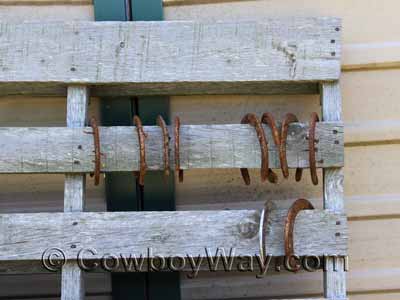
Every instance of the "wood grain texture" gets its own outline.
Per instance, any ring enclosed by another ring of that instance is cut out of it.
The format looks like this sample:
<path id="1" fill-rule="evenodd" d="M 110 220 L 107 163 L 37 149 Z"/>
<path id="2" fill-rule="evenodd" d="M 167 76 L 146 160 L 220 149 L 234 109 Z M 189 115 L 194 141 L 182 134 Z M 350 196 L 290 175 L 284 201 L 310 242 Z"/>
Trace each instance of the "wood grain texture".
<path id="1" fill-rule="evenodd" d="M 0 94 L 16 93 L 34 83 L 34 89 L 40 89 L 41 82 L 48 93 L 59 93 L 64 85 L 77 83 L 95 85 L 93 94 L 98 94 L 101 86 L 110 93 L 121 94 L 120 88 L 115 89 L 115 84 L 123 84 L 124 93 L 139 95 L 149 93 L 149 88 L 152 94 L 188 94 L 193 86 L 197 86 L 195 93 L 234 93 L 243 89 L 247 93 L 256 91 L 268 82 L 275 84 L 280 83 L 331 81 L 339 78 L 340 70 L 340 20 L 333 18 L 297 18 L 275 19 L 270 18 L 262 22 L 222 23 L 175 22 L 171 21 L 151 22 L 112 22 L 30 23 L 12 24 L 3 22 L 0 26 L 0 51 L 2 58 L 0 69 Z"/>
<path id="2" fill-rule="evenodd" d="M 342 168 L 328 168 L 323 170 L 324 182 L 324 194 L 323 198 L 324 202 L 324 208 L 331 211 L 339 213 L 344 212 L 344 200 L 343 183 L 344 177 Z M 342 103 L 339 82 L 335 83 L 326 83 L 321 85 L 321 101 L 324 121 L 342 121 Z M 327 271 L 324 272 L 324 294 L 326 298 L 337 299 L 346 299 L 346 274 L 343 270 L 343 262 L 339 262 L 336 267 L 339 267 L 338 271 L 334 271 L 335 264 L 333 260 L 327 263 Z"/>
<path id="3" fill-rule="evenodd" d="M 59 247 L 64 250 L 67 259 L 76 259 L 78 252 L 82 249 L 96 248 L 97 254 L 86 252 L 81 253 L 83 259 L 99 258 L 106 253 L 118 255 L 139 254 L 148 255 L 148 248 L 152 249 L 150 257 L 158 255 L 169 257 L 180 255 L 188 255 L 206 257 L 205 248 L 210 248 L 211 253 L 215 253 L 217 247 L 222 247 L 229 253 L 230 247 L 235 249 L 234 256 L 259 254 L 258 241 L 258 234 L 260 215 L 260 210 L 238 210 L 234 211 L 131 212 L 77 213 L 0 214 L 0 261 L 10 260 L 17 261 L 40 261 L 45 250 L 50 247 Z M 347 233 L 344 215 L 316 210 L 301 212 L 296 220 L 295 237 L 295 253 L 299 255 L 315 255 L 332 254 L 345 255 L 347 251 Z M 271 214 L 266 228 L 267 236 L 266 240 L 267 252 L 274 256 L 284 255 L 283 238 L 283 225 L 287 211 L 275 209 Z M 342 225 L 335 225 L 338 221 Z M 340 236 L 335 235 L 340 231 Z M 31 237 L 28 241 L 27 236 Z"/>
<path id="4" fill-rule="evenodd" d="M 0 173 L 39 173 L 92 172 L 94 168 L 93 136 L 85 132 L 91 132 L 91 128 L 59 128 L 55 127 L 17 128 L 8 128 L 2 127 L 0 131 Z M 231 124 L 224 125 L 181 125 L 180 145 L 181 169 L 208 168 L 260 168 L 261 164 L 260 146 L 254 128 L 249 125 Z M 103 172 L 124 171 L 133 171 L 139 169 L 139 145 L 135 127 L 100 127 L 101 159 Z M 343 127 L 341 123 L 318 123 L 316 137 L 320 140 L 317 155 L 318 167 L 337 166 L 343 166 Z M 287 153 L 289 168 L 308 167 L 308 146 L 306 137 L 309 128 L 307 124 L 297 123 L 290 125 L 287 143 Z M 160 126 L 145 126 L 144 130 L 148 136 L 146 140 L 146 158 L 149 170 L 160 170 L 164 169 L 163 154 L 163 140 Z M 271 168 L 280 168 L 277 148 L 273 142 L 269 127 L 263 126 L 269 141 L 270 163 Z M 170 138 L 170 165 L 174 166 L 173 135 L 173 129 L 169 128 Z"/>
<path id="5" fill-rule="evenodd" d="M 89 96 L 89 91 L 87 87 L 83 86 L 68 86 L 67 107 L 67 117 L 66 119 L 67 127 L 74 128 L 84 127 L 87 120 L 87 115 Z M 67 262 L 62 269 L 61 292 L 61 300 L 83 300 L 85 296 L 85 289 L 82 269 L 74 262 Z M 86 181 L 85 174 L 76 175 L 66 174 L 65 178 L 64 197 L 64 212 L 80 212 L 84 211 L 85 203 L 85 187 Z"/>

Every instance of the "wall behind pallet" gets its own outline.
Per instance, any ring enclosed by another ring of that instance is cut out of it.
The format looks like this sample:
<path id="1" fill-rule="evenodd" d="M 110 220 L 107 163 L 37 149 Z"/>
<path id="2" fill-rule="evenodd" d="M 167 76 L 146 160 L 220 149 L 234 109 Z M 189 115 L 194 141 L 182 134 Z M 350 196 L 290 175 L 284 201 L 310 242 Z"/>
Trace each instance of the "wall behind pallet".
<path id="1" fill-rule="evenodd" d="M 343 18 L 343 64 L 342 87 L 346 133 L 345 191 L 346 205 L 350 220 L 350 271 L 348 275 L 348 288 L 351 299 L 398 299 L 400 294 L 400 187 L 397 173 L 400 168 L 400 106 L 398 102 L 400 95 L 400 21 L 397 16 L 400 4 L 397 0 L 339 0 L 333 1 L 301 0 L 220 1 L 216 0 L 169 0 L 164 3 L 166 20 L 260 20 L 267 16 L 309 16 L 314 15 L 339 16 Z M 243 185 L 238 170 L 192 170 L 185 173 L 185 182 L 176 186 L 178 210 L 192 209 L 259 208 L 266 199 L 279 200 L 279 205 L 288 207 L 295 197 L 308 197 L 321 207 L 321 187 L 312 187 L 307 175 L 301 184 L 295 184 L 292 178 L 275 186 L 260 183 L 256 172 L 252 174 L 253 183 L 249 188 Z M 202 273 L 197 279 L 189 280 L 182 274 L 182 299 L 252 299 L 271 296 L 283 297 L 319 295 L 322 291 L 322 273 L 290 274 L 272 274 L 266 278 L 257 280 L 253 274 L 221 273 Z M 172 115 L 180 115 L 183 123 L 237 123 L 245 113 L 271 111 L 280 119 L 288 111 L 296 113 L 301 120 L 307 121 L 309 112 L 320 110 L 318 96 L 190 96 L 192 97 L 171 97 Z M 63 176 L 31 175 L 2 175 L 0 182 L 0 212 L 41 211 L 62 211 Z M 42 20 L 93 20 L 93 8 L 90 1 L 58 0 L 35 1 L 0 0 L 0 20 L 5 21 Z M 63 125 L 65 117 L 65 99 L 53 98 L 7 97 L 0 100 L 0 126 L 42 126 Z M 14 297 L 24 299 L 32 297 L 50 299 L 59 293 L 58 277 L 53 275 L 3 276 L 0 281 L 0 298 Z M 91 299 L 109 299 L 110 285 L 108 275 L 91 275 L 88 279 L 88 289 Z M 103 185 L 95 188 L 89 179 L 88 196 L 88 210 L 105 210 Z M 92 114 L 98 114 L 98 101 L 92 98 L 90 107 Z"/>

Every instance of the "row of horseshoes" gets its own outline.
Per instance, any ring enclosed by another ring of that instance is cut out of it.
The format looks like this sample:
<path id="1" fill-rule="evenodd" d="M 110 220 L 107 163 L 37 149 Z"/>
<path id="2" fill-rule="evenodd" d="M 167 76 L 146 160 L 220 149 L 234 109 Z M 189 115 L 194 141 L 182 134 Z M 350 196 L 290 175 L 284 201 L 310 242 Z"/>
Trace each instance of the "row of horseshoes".
<path id="1" fill-rule="evenodd" d="M 262 127 L 262 123 L 267 124 L 271 129 L 274 142 L 279 150 L 279 157 L 282 171 L 284 178 L 288 178 L 289 174 L 286 153 L 286 141 L 288 133 L 288 128 L 290 123 L 299 122 L 295 114 L 287 113 L 281 127 L 281 132 L 279 132 L 274 119 L 270 113 L 264 113 L 260 121 L 255 114 L 249 113 L 244 116 L 241 122 L 243 124 L 250 124 L 255 128 L 261 149 L 261 180 L 273 183 L 277 183 L 277 175 L 268 167 L 268 145 L 265 133 Z M 294 246 L 293 235 L 295 220 L 299 212 L 303 210 L 314 209 L 313 205 L 306 199 L 298 199 L 292 205 L 288 211 L 285 223 L 284 234 L 285 255 L 289 260 L 290 266 L 294 267 Z M 318 142 L 315 138 L 315 132 L 316 122 L 319 121 L 317 113 L 312 113 L 309 126 L 308 140 L 309 142 L 309 159 L 311 178 L 314 185 L 318 184 L 318 179 L 316 170 L 315 145 Z M 142 122 L 138 116 L 134 116 L 133 120 L 136 127 L 139 141 L 140 161 L 140 169 L 136 174 L 138 178 L 139 185 L 143 186 L 147 166 L 145 158 L 145 140 L 147 136 L 143 129 Z M 101 160 L 99 129 L 95 118 L 91 118 L 90 123 L 93 132 L 84 132 L 94 135 L 95 170 L 93 174 L 95 181 L 95 185 L 99 185 Z M 167 126 L 163 118 L 160 116 L 157 117 L 157 125 L 161 127 L 163 138 L 163 158 L 165 175 L 169 175 L 170 170 L 169 161 L 169 136 Z M 175 158 L 175 170 L 178 174 L 179 181 L 183 182 L 183 171 L 180 167 L 180 158 L 179 154 L 180 144 L 180 119 L 176 116 L 174 130 L 175 142 L 174 146 Z M 261 216 L 259 233 L 260 241 L 259 240 L 261 258 L 265 257 L 265 239 L 264 228 L 270 212 L 269 203 L 267 203 L 262 211 Z M 241 168 L 241 174 L 246 185 L 250 185 L 250 177 L 247 169 Z M 302 169 L 297 167 L 295 177 L 296 181 L 300 181 L 302 176 Z"/>
<path id="2" fill-rule="evenodd" d="M 255 128 L 261 149 L 261 181 L 263 182 L 267 180 L 272 183 L 277 183 L 277 175 L 269 167 L 268 142 L 263 129 L 262 124 L 267 124 L 271 129 L 273 140 L 279 151 L 279 156 L 283 177 L 288 179 L 289 173 L 286 152 L 286 145 L 288 130 L 290 124 L 298 121 L 297 117 L 291 113 L 286 114 L 281 127 L 281 131 L 279 131 L 274 118 L 271 113 L 263 113 L 260 121 L 255 114 L 251 113 L 246 114 L 241 120 L 241 124 L 249 124 Z M 316 165 L 316 151 L 315 144 L 319 142 L 315 137 L 315 132 L 316 124 L 319 120 L 318 116 L 315 112 L 311 114 L 308 137 L 309 151 L 309 164 L 312 181 L 314 185 L 318 184 L 317 170 Z M 138 178 L 139 185 L 143 186 L 147 167 L 145 151 L 145 140 L 147 136 L 143 128 L 141 120 L 138 116 L 134 116 L 133 121 L 137 131 L 139 143 L 140 161 L 140 166 L 139 170 L 136 174 Z M 99 185 L 101 158 L 99 134 L 99 130 L 95 118 L 91 118 L 90 125 L 93 131 L 91 133 L 94 137 L 95 169 L 93 174 L 95 179 L 95 185 Z M 165 175 L 169 175 L 170 170 L 169 159 L 169 141 L 170 139 L 166 123 L 162 117 L 158 115 L 157 120 L 157 125 L 161 127 L 163 138 L 163 158 Z M 180 129 L 181 123 L 179 117 L 175 117 L 174 133 L 175 139 L 174 147 L 175 161 L 175 170 L 178 174 L 179 182 L 183 182 L 183 171 L 180 167 Z M 250 178 L 248 169 L 240 168 L 241 174 L 246 185 L 250 185 Z M 302 168 L 297 168 L 295 177 L 296 181 L 300 181 L 302 176 Z"/>

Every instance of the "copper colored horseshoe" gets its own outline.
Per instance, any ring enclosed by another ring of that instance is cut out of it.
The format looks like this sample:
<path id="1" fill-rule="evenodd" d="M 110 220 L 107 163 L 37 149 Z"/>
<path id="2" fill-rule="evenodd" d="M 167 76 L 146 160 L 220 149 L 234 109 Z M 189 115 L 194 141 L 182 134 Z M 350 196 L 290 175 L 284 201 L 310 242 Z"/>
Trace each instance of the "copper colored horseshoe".
<path id="1" fill-rule="evenodd" d="M 93 132 L 90 134 L 93 134 L 94 140 L 94 145 L 95 161 L 94 159 L 95 166 L 94 173 L 90 174 L 92 178 L 94 176 L 95 185 L 97 186 L 99 184 L 100 178 L 101 158 L 100 146 L 99 129 L 96 120 L 93 116 L 90 120 L 90 125 L 92 129 Z"/>
<path id="2" fill-rule="evenodd" d="M 265 134 L 260 122 L 255 114 L 251 113 L 247 113 L 241 121 L 241 124 L 249 124 L 253 126 L 256 130 L 257 136 L 260 144 L 261 150 L 261 181 L 263 182 L 269 177 L 268 156 L 268 148 L 266 139 Z M 249 173 L 247 168 L 241 168 L 240 170 L 244 181 L 246 185 L 250 185 L 250 178 Z"/>
<path id="3" fill-rule="evenodd" d="M 139 142 L 140 160 L 140 168 L 139 172 L 135 173 L 138 175 L 139 179 L 139 184 L 140 186 L 144 186 L 144 177 L 146 173 L 146 169 L 147 167 L 146 163 L 145 148 L 145 143 L 146 135 L 144 132 L 143 128 L 142 123 L 139 117 L 135 115 L 133 119 L 135 125 L 137 130 L 138 138 Z"/>
<path id="4" fill-rule="evenodd" d="M 163 154 L 164 168 L 164 172 L 167 177 L 169 174 L 169 167 L 170 169 L 169 162 L 169 135 L 167 127 L 165 122 L 161 115 L 160 114 L 157 118 L 157 125 L 161 127 L 163 136 Z"/>
<path id="5" fill-rule="evenodd" d="M 291 123 L 298 122 L 298 121 L 297 117 L 293 114 L 291 113 L 287 113 L 282 124 L 281 133 L 281 142 L 279 152 L 280 160 L 282 171 L 284 178 L 288 178 L 289 174 L 287 159 L 286 146 L 288 132 L 289 124 Z M 297 168 L 296 173 L 296 179 L 298 182 L 301 178 L 302 169 L 301 168 Z"/>
<path id="6" fill-rule="evenodd" d="M 275 145 L 279 150 L 281 142 L 280 134 L 276 125 L 275 119 L 274 118 L 271 113 L 267 112 L 262 115 L 262 117 L 261 122 L 268 125 L 270 127 Z M 269 173 L 268 180 L 272 183 L 276 183 L 278 182 L 278 178 L 276 174 L 274 173 L 272 169 L 269 169 Z"/>
<path id="7" fill-rule="evenodd" d="M 311 115 L 309 132 L 309 163 L 310 171 L 312 182 L 314 185 L 318 185 L 318 180 L 316 164 L 316 153 L 315 144 L 318 140 L 315 140 L 315 133 L 316 123 L 320 121 L 319 120 L 317 113 L 313 112 Z"/>
<path id="8" fill-rule="evenodd" d="M 179 182 L 183 182 L 184 174 L 182 169 L 180 169 L 180 119 L 181 118 L 177 117 L 175 119 L 175 128 L 174 132 L 175 136 L 175 145 L 174 149 L 175 155 L 175 171 L 179 173 L 178 174 Z"/>
<path id="9" fill-rule="evenodd" d="M 289 259 L 289 264 L 293 269 L 294 257 L 293 259 L 294 251 L 294 243 L 293 234 L 295 222 L 297 216 L 300 211 L 305 210 L 310 210 L 314 209 L 313 205 L 309 201 L 305 199 L 297 199 L 292 205 L 289 209 L 287 215 L 285 223 L 284 232 L 285 253 L 286 259 Z"/>

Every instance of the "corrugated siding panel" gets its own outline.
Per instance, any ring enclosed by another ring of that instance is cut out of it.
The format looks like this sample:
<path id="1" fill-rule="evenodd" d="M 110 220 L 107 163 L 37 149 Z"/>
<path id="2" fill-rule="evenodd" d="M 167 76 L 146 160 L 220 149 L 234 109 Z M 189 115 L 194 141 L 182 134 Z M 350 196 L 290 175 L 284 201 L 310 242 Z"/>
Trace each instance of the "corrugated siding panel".
<path id="1" fill-rule="evenodd" d="M 304 15 L 322 15 L 339 16 L 343 18 L 344 50 L 342 88 L 345 120 L 352 129 L 346 138 L 345 187 L 346 205 L 350 219 L 350 268 L 348 284 L 351 299 L 398 299 L 400 287 L 399 239 L 400 217 L 400 187 L 398 183 L 400 140 L 400 130 L 390 127 L 398 124 L 400 112 L 398 101 L 400 95 L 399 74 L 400 21 L 396 14 L 400 7 L 398 0 L 379 1 L 351 0 L 340 0 L 332 2 L 314 0 L 304 1 L 260 0 L 213 4 L 165 7 L 165 15 L 168 20 L 194 20 L 198 19 L 219 20 L 261 19 L 267 16 Z M 235 208 L 259 208 L 266 199 L 280 200 L 279 204 L 287 207 L 297 197 L 308 197 L 321 207 L 321 187 L 312 187 L 307 171 L 301 184 L 294 183 L 293 173 L 289 181 L 281 181 L 279 185 L 261 184 L 258 179 L 258 171 L 253 173 L 254 182 L 249 188 L 243 185 L 238 170 L 193 170 L 185 173 L 185 182 L 176 186 L 178 209 Z M 188 280 L 183 273 L 182 294 L 184 299 L 218 299 L 235 298 L 258 299 L 269 296 L 319 295 L 322 291 L 322 275 L 316 273 L 294 274 L 274 274 L 261 280 L 256 280 L 252 274 L 226 274 L 203 273 L 197 279 Z M 270 111 L 280 118 L 285 112 L 292 111 L 303 120 L 307 120 L 309 112 L 320 110 L 318 97 L 300 96 L 194 96 L 190 97 L 172 97 L 171 106 L 172 116 L 180 115 L 183 123 L 221 123 L 238 122 L 245 113 Z M 62 211 L 63 176 L 33 175 L 2 175 L 0 182 L 0 212 L 43 211 Z M 28 124 L 38 126 L 63 125 L 65 118 L 65 99 L 43 98 L 2 98 L 0 105 L 0 125 L 5 126 L 23 126 Z M 0 6 L 0 17 L 2 21 L 41 20 L 93 20 L 93 9 L 91 5 L 65 5 L 50 6 L 38 0 L 39 8 L 31 5 L 19 6 Z M 59 287 L 56 275 L 51 278 L 38 276 L 3 276 L 0 281 L 0 297 L 12 293 L 19 296 L 39 295 L 43 288 L 56 297 Z M 89 179 L 88 194 L 88 210 L 104 210 L 104 195 L 103 186 L 94 188 Z M 89 282 L 90 291 L 98 296 L 93 299 L 108 299 L 109 284 L 107 276 L 99 278 L 93 277 Z M 97 114 L 98 105 L 94 98 L 91 105 L 92 113 Z M 375 132 L 369 133 L 369 128 L 373 128 Z"/>

